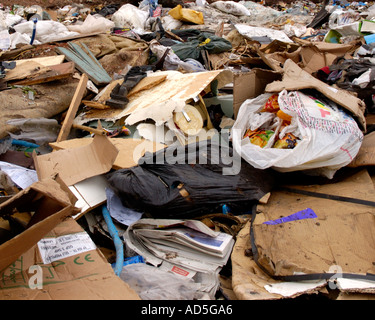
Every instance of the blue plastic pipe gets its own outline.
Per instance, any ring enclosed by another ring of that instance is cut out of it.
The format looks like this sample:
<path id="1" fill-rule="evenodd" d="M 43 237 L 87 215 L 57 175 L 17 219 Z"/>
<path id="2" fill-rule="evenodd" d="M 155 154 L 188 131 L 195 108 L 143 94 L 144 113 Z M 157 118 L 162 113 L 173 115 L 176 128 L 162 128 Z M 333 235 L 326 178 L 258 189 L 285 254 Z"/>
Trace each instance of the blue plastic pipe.
<path id="1" fill-rule="evenodd" d="M 109 212 L 106 206 L 102 206 L 102 213 L 109 230 L 109 232 L 114 242 L 115 247 L 116 251 L 116 262 L 115 266 L 114 271 L 117 276 L 120 276 L 123 267 L 124 257 L 123 243 L 118 234 L 118 232 L 113 222 Z"/>

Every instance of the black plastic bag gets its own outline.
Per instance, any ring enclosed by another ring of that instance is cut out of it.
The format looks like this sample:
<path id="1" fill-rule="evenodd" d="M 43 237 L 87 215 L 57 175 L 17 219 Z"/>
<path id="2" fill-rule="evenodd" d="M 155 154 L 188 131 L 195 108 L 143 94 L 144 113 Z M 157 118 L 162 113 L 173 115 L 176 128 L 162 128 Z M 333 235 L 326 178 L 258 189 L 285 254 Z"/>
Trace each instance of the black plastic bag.
<path id="1" fill-rule="evenodd" d="M 154 218 L 161 218 L 180 219 L 193 218 L 207 214 L 222 212 L 222 206 L 227 204 L 232 214 L 240 214 L 249 212 L 254 204 L 272 189 L 274 182 L 272 171 L 255 169 L 238 155 L 233 156 L 232 148 L 207 141 L 198 144 L 176 147 L 170 147 L 152 154 L 148 153 L 140 160 L 139 165 L 129 169 L 118 170 L 107 175 L 109 185 L 120 198 L 124 206 L 139 211 L 147 213 Z M 237 174 L 230 174 L 225 170 L 232 171 Z"/>

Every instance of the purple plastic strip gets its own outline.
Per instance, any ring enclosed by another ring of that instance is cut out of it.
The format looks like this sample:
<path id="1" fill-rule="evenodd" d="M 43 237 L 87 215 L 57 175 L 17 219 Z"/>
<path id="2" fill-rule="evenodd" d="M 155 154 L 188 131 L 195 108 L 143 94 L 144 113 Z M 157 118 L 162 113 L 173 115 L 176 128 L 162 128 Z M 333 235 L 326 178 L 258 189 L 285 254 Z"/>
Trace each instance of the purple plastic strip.
<path id="1" fill-rule="evenodd" d="M 264 224 L 271 225 L 275 225 L 287 222 L 293 221 L 306 219 L 310 219 L 317 218 L 317 216 L 313 210 L 309 208 L 306 209 L 301 211 L 300 211 L 289 216 L 280 218 L 275 220 L 271 220 L 263 223 Z"/>

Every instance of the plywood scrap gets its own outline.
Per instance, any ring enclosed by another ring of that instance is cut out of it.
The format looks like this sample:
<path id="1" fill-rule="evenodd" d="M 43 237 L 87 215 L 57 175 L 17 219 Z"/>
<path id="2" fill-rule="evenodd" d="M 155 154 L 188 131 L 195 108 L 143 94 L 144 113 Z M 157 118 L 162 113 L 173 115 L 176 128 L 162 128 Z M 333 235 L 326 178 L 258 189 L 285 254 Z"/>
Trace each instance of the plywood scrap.
<path id="1" fill-rule="evenodd" d="M 45 73 L 48 71 L 50 71 L 49 67 L 45 67 L 40 64 L 36 62 L 28 62 L 30 63 L 26 64 L 21 67 L 17 67 L 17 66 L 13 69 L 8 71 L 4 80 L 9 82 L 10 81 L 19 80 L 24 79 L 31 76 L 37 76 Z"/>
<path id="2" fill-rule="evenodd" d="M 38 75 L 43 74 L 48 71 L 49 71 L 51 66 L 57 65 L 63 63 L 65 56 L 63 55 L 57 55 L 59 56 L 44 57 L 29 59 L 22 59 L 16 61 L 16 66 L 14 69 L 7 71 L 6 78 L 5 76 L 5 81 L 10 81 L 24 79 L 29 77 Z"/>
<path id="3" fill-rule="evenodd" d="M 64 79 L 69 77 L 73 75 L 75 68 L 74 62 L 68 62 L 48 67 L 48 71 L 46 68 L 45 72 L 30 75 L 27 79 L 15 82 L 14 85 L 32 85 L 54 81 Z"/>

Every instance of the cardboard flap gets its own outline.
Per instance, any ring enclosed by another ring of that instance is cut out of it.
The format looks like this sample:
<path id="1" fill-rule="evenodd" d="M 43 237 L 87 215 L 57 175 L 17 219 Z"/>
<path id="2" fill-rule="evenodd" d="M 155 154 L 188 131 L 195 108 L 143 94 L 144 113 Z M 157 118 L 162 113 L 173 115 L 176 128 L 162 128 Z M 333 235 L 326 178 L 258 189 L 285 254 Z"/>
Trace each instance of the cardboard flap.
<path id="1" fill-rule="evenodd" d="M 15 260 L 23 253 L 33 246 L 44 235 L 52 229 L 65 218 L 78 212 L 71 202 L 73 198 L 70 191 L 66 190 L 65 186 L 61 186 L 60 182 L 50 179 L 45 179 L 44 181 L 35 183 L 27 189 L 23 190 L 5 202 L 0 205 L 0 216 L 13 213 L 15 209 L 19 212 L 28 211 L 33 211 L 34 213 L 26 229 L 8 241 L 0 245 L 0 270 L 6 267 Z"/>
<path id="2" fill-rule="evenodd" d="M 267 85 L 265 89 L 266 92 L 280 92 L 284 90 L 293 91 L 291 90 L 314 89 L 320 92 L 328 98 L 349 111 L 354 117 L 364 132 L 366 129 L 366 120 L 364 114 L 366 107 L 365 103 L 360 99 L 352 95 L 348 91 L 332 87 L 317 79 L 302 69 L 290 59 L 285 62 L 283 70 L 284 70 L 283 79 L 280 81 L 276 81 Z"/>
<path id="3" fill-rule="evenodd" d="M 137 165 L 140 158 L 147 152 L 155 152 L 160 150 L 166 147 L 166 145 L 153 142 L 148 140 L 127 138 L 126 139 L 120 138 L 111 138 L 111 142 L 118 148 L 119 152 L 117 157 L 114 163 L 112 168 L 116 170 L 121 169 L 129 168 Z M 82 138 L 78 139 L 72 139 L 60 142 L 50 143 L 50 146 L 57 150 L 66 149 L 71 149 L 80 147 L 88 145 L 92 142 L 93 138 Z"/>
<path id="4" fill-rule="evenodd" d="M 109 138 L 105 136 L 96 135 L 90 144 L 78 148 L 62 150 L 39 156 L 34 155 L 34 161 L 39 180 L 41 181 L 54 175 L 57 173 L 67 186 L 70 186 L 85 179 L 105 173 L 110 171 L 119 153 L 118 149 L 114 146 Z"/>

